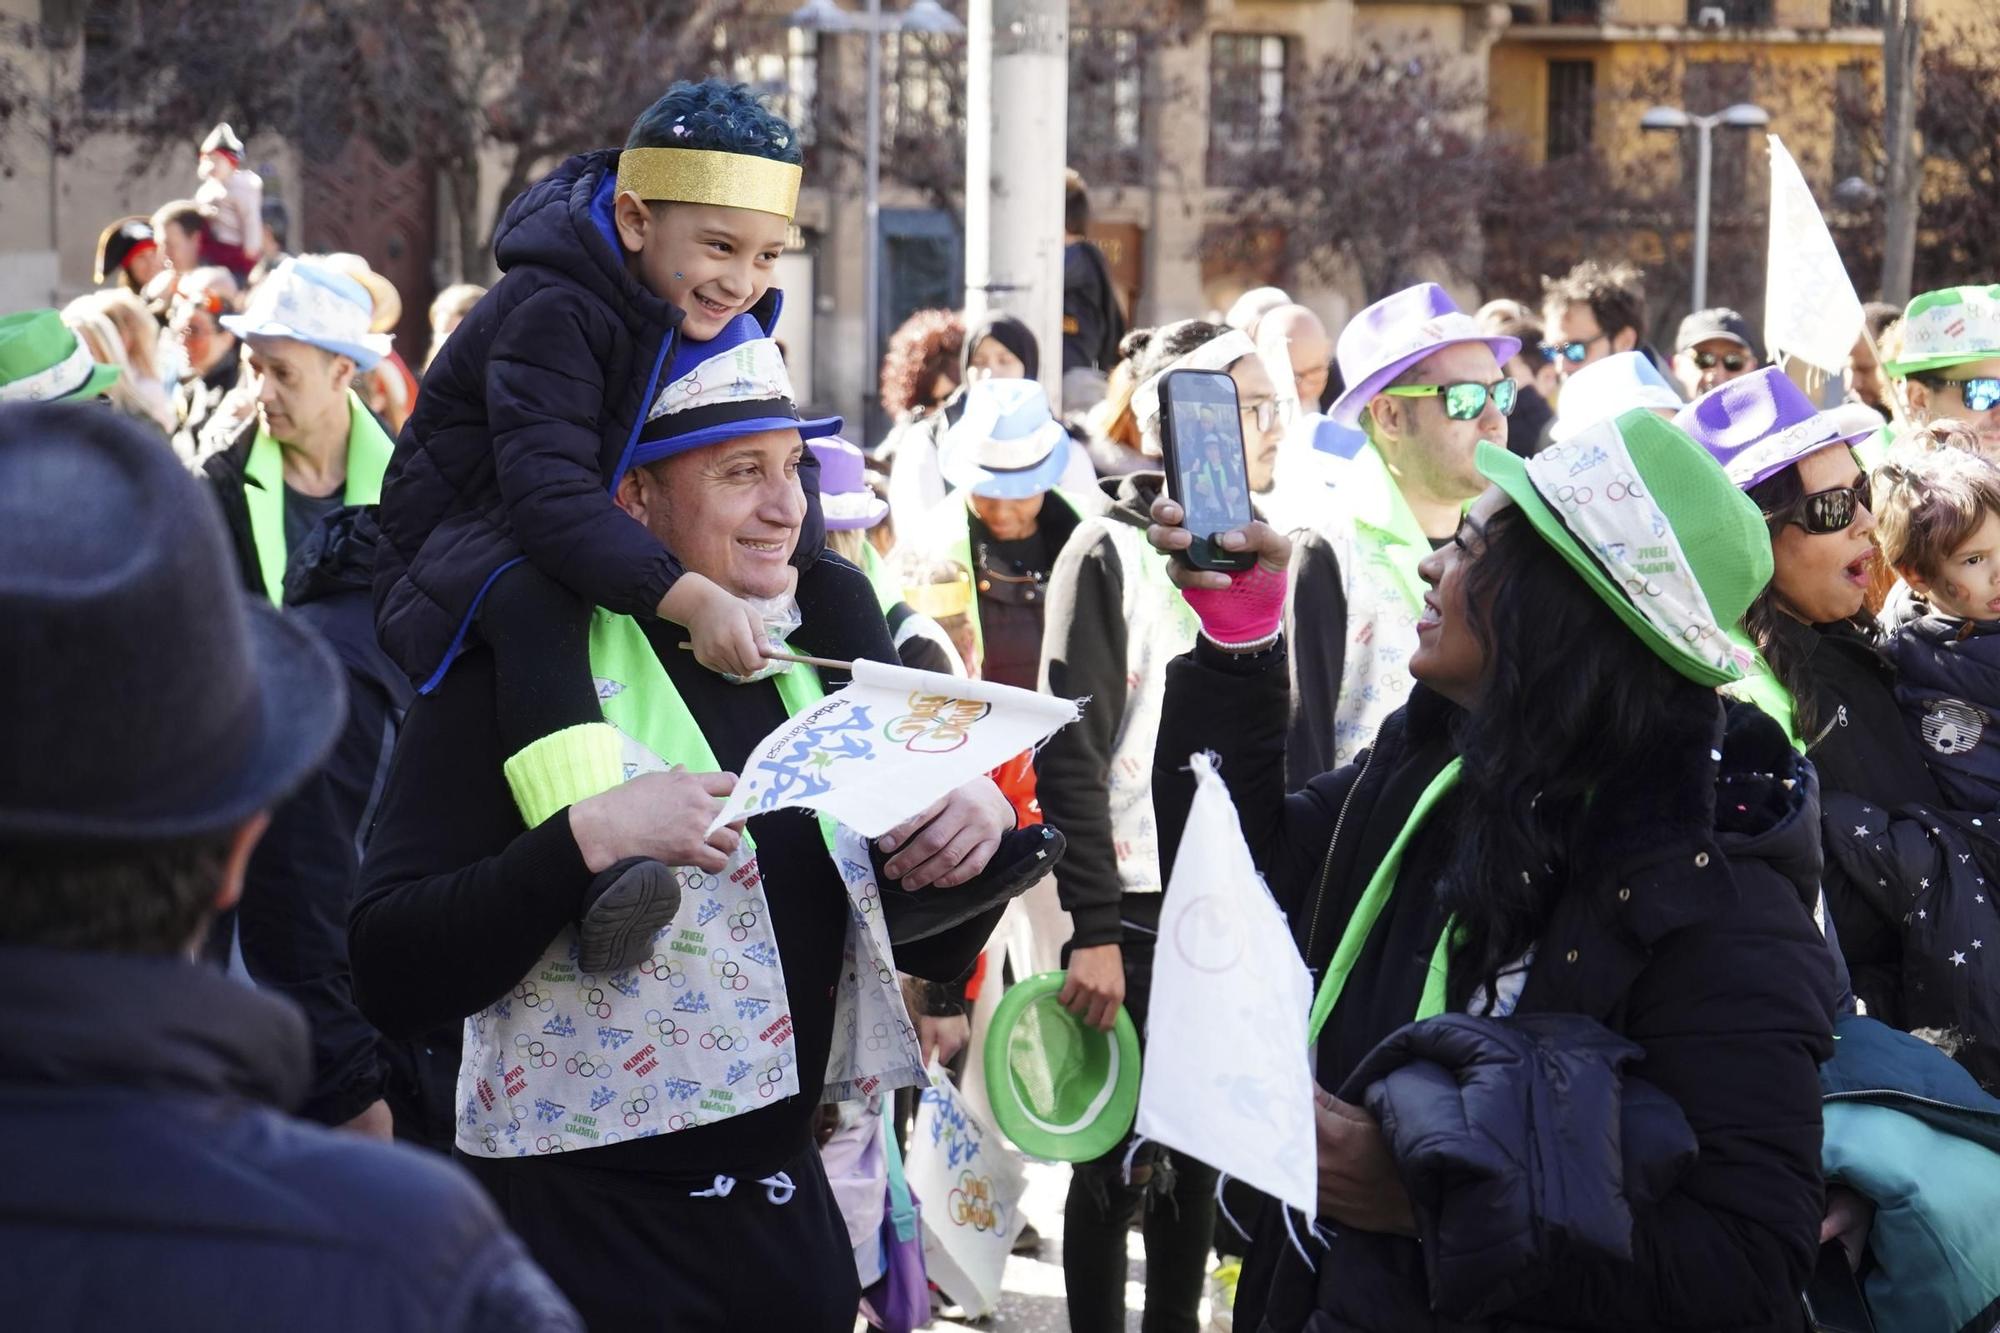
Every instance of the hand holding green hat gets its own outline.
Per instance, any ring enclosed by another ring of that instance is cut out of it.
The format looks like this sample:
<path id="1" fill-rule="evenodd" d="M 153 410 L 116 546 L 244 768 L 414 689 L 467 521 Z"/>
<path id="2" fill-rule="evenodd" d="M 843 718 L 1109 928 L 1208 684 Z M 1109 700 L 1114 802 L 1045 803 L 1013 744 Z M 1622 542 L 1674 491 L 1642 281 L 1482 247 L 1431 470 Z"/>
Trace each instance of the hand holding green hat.
<path id="1" fill-rule="evenodd" d="M 1654 652 L 1683 675 L 1701 684 L 1717 686 L 1742 678 L 1747 656 L 1728 637 L 1773 573 L 1770 536 L 1755 504 L 1731 482 L 1720 464 L 1687 433 L 1643 407 L 1601 422 L 1525 460 L 1485 442 L 1478 447 L 1476 467 L 1511 497 L 1537 531 Z"/>
<path id="2" fill-rule="evenodd" d="M 20 312 L 0 317 L 0 402 L 49 402 L 101 396 L 119 377 L 119 368 L 95 362 L 88 349 L 52 308 Z"/>
<path id="3" fill-rule="evenodd" d="M 1136 1027 L 1122 1006 L 1110 1034 L 1090 1028 L 1057 1001 L 1066 976 L 1059 971 L 1035 975 L 1011 987 L 1000 1001 L 987 1037 L 984 1058 L 988 1097 L 999 1129 L 1024 1153 L 1046 1160 L 1078 1162 L 1094 1160 L 1117 1147 L 1136 1117 L 1140 1078 L 1140 1054 Z"/>

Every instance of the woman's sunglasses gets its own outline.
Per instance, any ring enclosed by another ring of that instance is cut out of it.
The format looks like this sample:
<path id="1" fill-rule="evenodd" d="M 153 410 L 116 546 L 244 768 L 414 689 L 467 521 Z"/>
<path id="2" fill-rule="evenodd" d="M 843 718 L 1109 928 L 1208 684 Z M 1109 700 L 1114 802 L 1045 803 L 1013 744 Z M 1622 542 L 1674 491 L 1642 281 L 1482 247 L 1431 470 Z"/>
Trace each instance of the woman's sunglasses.
<path id="1" fill-rule="evenodd" d="M 1785 506 L 1765 514 L 1766 519 L 1781 524 L 1796 524 L 1809 534 L 1826 535 L 1842 532 L 1852 525 L 1859 508 L 1872 508 L 1872 482 L 1864 476 L 1856 485 L 1826 490 L 1805 495 Z"/>
<path id="2" fill-rule="evenodd" d="M 1719 365 L 1732 374 L 1741 372 L 1752 364 L 1749 355 L 1744 353 L 1730 353 L 1719 355 L 1710 352 L 1696 351 L 1691 355 L 1695 365 L 1702 370 L 1710 370 Z"/>
<path id="3" fill-rule="evenodd" d="M 1446 416 L 1453 420 L 1472 421 L 1481 416 L 1489 399 L 1503 415 L 1511 414 L 1517 402 L 1518 387 L 1512 379 L 1504 378 L 1491 384 L 1472 381 L 1454 382 L 1445 384 L 1393 386 L 1382 391 L 1388 395 L 1400 397 L 1443 397 Z"/>

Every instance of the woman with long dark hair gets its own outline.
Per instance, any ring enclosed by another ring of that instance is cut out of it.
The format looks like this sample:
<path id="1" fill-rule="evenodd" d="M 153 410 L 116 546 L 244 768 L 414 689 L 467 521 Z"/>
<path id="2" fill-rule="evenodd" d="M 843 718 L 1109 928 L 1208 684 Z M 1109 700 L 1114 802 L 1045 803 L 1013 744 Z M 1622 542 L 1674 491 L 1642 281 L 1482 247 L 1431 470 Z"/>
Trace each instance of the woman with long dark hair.
<path id="1" fill-rule="evenodd" d="M 1958 1059 L 1990 1092 L 2000 1086 L 2000 986 L 1983 958 L 1986 940 L 2000 938 L 2000 917 L 1986 883 L 2000 868 L 2000 811 L 1948 809 L 1896 697 L 1896 669 L 1878 650 L 1880 631 L 1865 605 L 1874 551 L 1871 483 L 1851 449 L 1854 441 L 1773 367 L 1725 384 L 1684 409 L 1677 421 L 1715 456 L 1765 517 L 1774 556 L 1774 578 L 1745 614 L 1744 629 L 1757 658 L 1740 691 L 1785 725 L 1820 777 L 1827 904 L 1860 1001 L 1869 1015 L 1906 1031 L 1916 1031 Z"/>
<path id="2" fill-rule="evenodd" d="M 1835 965 L 1810 916 L 1817 825 L 1811 776 L 1767 717 L 1714 692 L 1742 669 L 1727 634 L 1770 570 L 1760 518 L 1687 435 L 1642 409 L 1525 460 L 1481 444 L 1477 466 L 1494 485 L 1469 509 L 1455 538 L 1421 564 L 1428 591 L 1410 669 L 1419 684 L 1359 761 L 1285 795 L 1287 664 L 1278 616 L 1288 544 L 1258 523 L 1224 542 L 1260 557 L 1253 570 L 1232 576 L 1175 567 L 1204 627 L 1193 651 L 1171 663 L 1153 782 L 1167 865 L 1192 795 L 1187 755 L 1215 751 L 1251 849 L 1314 975 L 1320 1228 L 1309 1229 L 1272 1206 L 1259 1222 L 1238 1292 L 1241 1329 L 1452 1330 L 1525 1327 L 1794 1329 L 1822 1218 L 1818 1065 L 1831 1051 Z M 1411 1045 L 1448 1030 L 1458 1064 L 1416 1099 L 1381 1077 L 1385 1037 Z M 1629 1228 L 1593 1248 L 1576 1201 L 1611 1191 L 1629 1207 Z M 1687 1139 L 1676 1152 L 1619 1108 L 1648 1099 Z M 1187 547 L 1179 506 L 1162 501 L 1150 536 L 1163 551 Z M 1463 1137 L 1484 1160 L 1477 1169 L 1439 1170 L 1440 1149 Z M 1603 1050 L 1629 1069 L 1597 1080 L 1582 1073 Z M 1474 1094 L 1532 1086 L 1500 1110 Z M 1608 1112 L 1586 1089 L 1617 1088 Z"/>

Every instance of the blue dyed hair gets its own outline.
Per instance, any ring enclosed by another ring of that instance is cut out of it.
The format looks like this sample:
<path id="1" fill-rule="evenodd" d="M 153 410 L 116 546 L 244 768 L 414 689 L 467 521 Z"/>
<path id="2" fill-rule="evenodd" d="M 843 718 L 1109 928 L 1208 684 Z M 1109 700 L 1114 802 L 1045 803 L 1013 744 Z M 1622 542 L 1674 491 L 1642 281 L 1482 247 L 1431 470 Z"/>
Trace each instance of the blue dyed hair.
<path id="1" fill-rule="evenodd" d="M 802 152 L 797 133 L 790 123 L 768 109 L 748 86 L 711 79 L 696 83 L 679 81 L 634 121 L 625 148 L 674 147 L 738 153 L 793 164 L 802 164 Z"/>

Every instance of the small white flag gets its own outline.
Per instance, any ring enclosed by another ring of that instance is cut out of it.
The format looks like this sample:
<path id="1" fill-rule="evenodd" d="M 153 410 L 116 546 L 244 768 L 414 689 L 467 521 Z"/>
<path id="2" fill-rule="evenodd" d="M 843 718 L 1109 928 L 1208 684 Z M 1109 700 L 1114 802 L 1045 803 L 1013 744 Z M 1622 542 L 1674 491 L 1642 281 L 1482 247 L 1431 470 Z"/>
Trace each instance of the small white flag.
<path id="1" fill-rule="evenodd" d="M 1001 685 L 858 659 L 850 684 L 773 730 L 753 751 L 732 793 L 709 829 L 780 808 L 803 807 L 823 812 L 867 838 L 877 837 L 927 808 L 945 794 L 1035 746 L 1079 715 L 1076 702 Z"/>
<path id="2" fill-rule="evenodd" d="M 1773 358 L 1795 356 L 1832 375 L 1840 373 L 1864 327 L 1864 311 L 1822 215 L 1795 160 L 1776 134 L 1768 136 L 1771 156 L 1771 198 L 1765 328 L 1765 341 Z"/>
<path id="3" fill-rule="evenodd" d="M 1310 1219 L 1316 1215 L 1317 1178 L 1314 1103 L 1308 1036 L 1311 983 L 1284 918 L 1256 871 L 1228 793 L 1206 755 L 1191 757 L 1198 787 L 1164 898 L 1155 950 L 1148 1028 L 1136 1129 L 1140 1135 L 1182 1151 L 1297 1209 Z"/>

